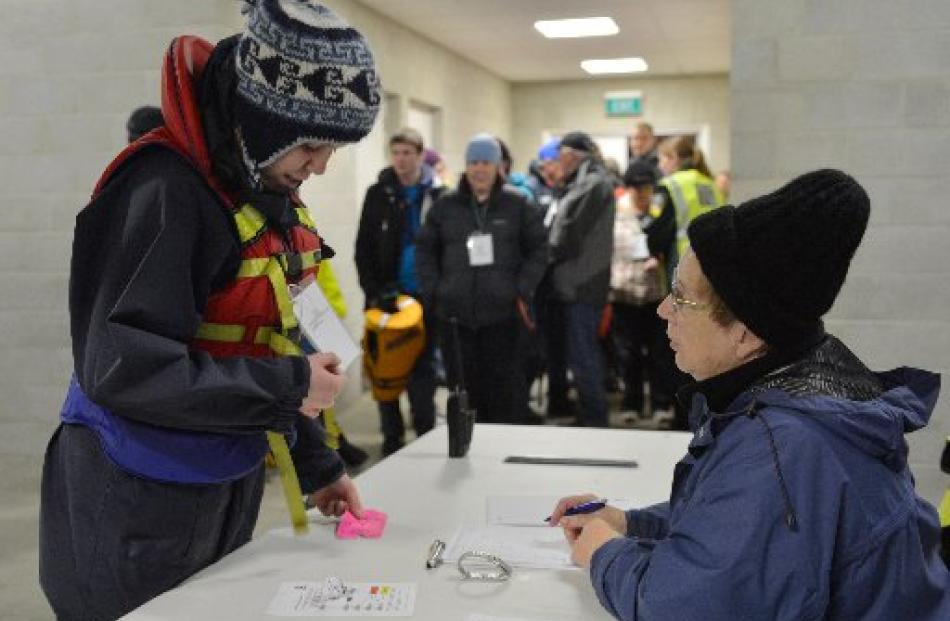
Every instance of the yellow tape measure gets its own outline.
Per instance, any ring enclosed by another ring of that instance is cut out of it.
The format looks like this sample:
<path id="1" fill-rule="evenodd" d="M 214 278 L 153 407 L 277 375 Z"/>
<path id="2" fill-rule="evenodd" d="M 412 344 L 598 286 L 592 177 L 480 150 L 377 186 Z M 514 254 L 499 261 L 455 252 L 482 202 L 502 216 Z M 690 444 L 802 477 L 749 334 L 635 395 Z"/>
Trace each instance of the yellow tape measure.
<path id="1" fill-rule="evenodd" d="M 286 440 L 283 435 L 269 431 L 266 434 L 269 446 L 276 462 L 294 530 L 298 534 L 306 534 L 308 530 L 308 521 L 302 496 L 303 496 Z"/>

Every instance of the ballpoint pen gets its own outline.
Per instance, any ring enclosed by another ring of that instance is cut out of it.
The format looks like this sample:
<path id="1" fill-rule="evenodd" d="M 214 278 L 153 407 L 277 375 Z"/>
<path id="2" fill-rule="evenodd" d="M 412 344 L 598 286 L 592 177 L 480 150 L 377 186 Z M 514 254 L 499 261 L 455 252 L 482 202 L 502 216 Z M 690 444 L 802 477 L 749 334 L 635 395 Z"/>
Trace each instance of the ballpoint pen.
<path id="1" fill-rule="evenodd" d="M 569 516 L 592 513 L 604 508 L 608 502 L 606 498 L 595 500 L 583 503 L 569 508 L 565 511 L 564 515 Z M 552 516 L 549 516 L 543 521 L 550 522 Z"/>

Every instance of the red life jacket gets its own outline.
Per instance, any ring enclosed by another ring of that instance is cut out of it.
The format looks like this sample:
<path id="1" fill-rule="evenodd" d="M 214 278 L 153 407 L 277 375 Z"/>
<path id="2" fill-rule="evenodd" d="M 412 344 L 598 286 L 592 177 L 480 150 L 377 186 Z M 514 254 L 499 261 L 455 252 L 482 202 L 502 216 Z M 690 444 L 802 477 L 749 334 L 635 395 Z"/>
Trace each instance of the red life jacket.
<path id="1" fill-rule="evenodd" d="M 263 215 L 250 204 L 238 205 L 213 174 L 211 162 L 202 127 L 195 86 L 214 48 L 209 42 L 194 36 L 181 36 L 172 42 L 165 56 L 162 74 L 162 109 L 165 125 L 147 134 L 128 146 L 109 164 L 96 186 L 93 195 L 97 195 L 117 170 L 133 155 L 146 146 L 159 145 L 179 153 L 201 174 L 216 192 L 232 214 L 241 244 L 241 263 L 239 271 L 230 283 L 210 296 L 201 325 L 190 347 L 209 352 L 214 357 L 300 355 L 299 332 L 294 314 L 288 285 L 317 275 L 321 254 L 321 239 L 306 209 L 296 196 L 292 196 L 298 221 L 286 239 L 278 232 L 269 227 Z"/>

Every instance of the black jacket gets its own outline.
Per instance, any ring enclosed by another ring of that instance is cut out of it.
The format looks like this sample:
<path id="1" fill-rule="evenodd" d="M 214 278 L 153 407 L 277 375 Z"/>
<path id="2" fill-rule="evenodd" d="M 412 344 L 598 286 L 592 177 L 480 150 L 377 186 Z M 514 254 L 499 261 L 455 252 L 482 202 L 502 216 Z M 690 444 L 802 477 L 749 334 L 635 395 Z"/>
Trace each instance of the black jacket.
<path id="1" fill-rule="evenodd" d="M 500 182 L 492 190 L 485 213 L 483 230 L 492 234 L 494 261 L 493 265 L 473 267 L 469 263 L 467 239 L 479 229 L 469 185 L 463 178 L 458 190 L 445 195 L 432 207 L 417 237 L 416 264 L 423 301 L 434 308 L 436 315 L 442 319 L 457 318 L 463 326 L 477 327 L 498 323 L 515 317 L 517 297 L 530 301 L 545 270 L 547 261 L 546 233 L 537 211 L 529 206 L 523 195 L 503 188 Z"/>
<path id="2" fill-rule="evenodd" d="M 588 157 L 568 180 L 558 200 L 557 213 L 552 226 L 549 239 L 552 261 L 552 282 L 555 294 L 560 301 L 567 303 L 580 302 L 600 307 L 607 301 L 613 245 L 613 231 L 615 212 L 614 190 L 603 165 Z"/>
<path id="3" fill-rule="evenodd" d="M 666 188 L 658 185 L 654 190 L 650 213 L 645 217 L 641 219 L 641 224 L 646 235 L 650 255 L 669 261 L 675 251 L 676 232 L 677 228 L 675 208 Z"/>
<path id="4" fill-rule="evenodd" d="M 405 219 L 404 214 L 406 205 L 402 195 L 401 186 L 392 166 L 381 170 L 377 182 L 368 188 L 364 200 L 355 246 L 355 259 L 360 286 L 364 292 L 367 307 L 376 305 L 380 297 L 389 292 L 399 291 L 398 275 Z M 428 190 L 423 200 L 422 214 L 423 220 L 429 208 L 445 191 L 445 187 L 433 187 Z"/>
<path id="5" fill-rule="evenodd" d="M 144 423 L 186 431 L 237 434 L 259 433 L 269 430 L 291 433 L 300 403 L 308 389 L 310 374 L 308 361 L 302 357 L 258 358 L 216 358 L 189 346 L 199 326 L 210 294 L 231 282 L 240 266 L 240 245 L 231 214 L 201 176 L 179 155 L 161 147 L 148 147 L 130 159 L 76 219 L 71 268 L 69 303 L 74 366 L 79 383 L 90 399 L 114 413 Z M 324 447 L 308 466 L 308 476 L 322 486 L 341 476 L 344 467 L 331 450 Z M 259 195 L 252 201 L 275 228 L 295 217 L 286 197 Z"/>

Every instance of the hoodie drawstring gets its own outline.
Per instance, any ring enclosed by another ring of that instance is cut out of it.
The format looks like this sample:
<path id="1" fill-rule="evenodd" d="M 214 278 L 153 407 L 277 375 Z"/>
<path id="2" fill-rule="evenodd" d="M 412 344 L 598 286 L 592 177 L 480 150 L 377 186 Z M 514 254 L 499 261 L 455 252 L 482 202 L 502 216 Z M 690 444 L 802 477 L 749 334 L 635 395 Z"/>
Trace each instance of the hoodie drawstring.
<path id="1" fill-rule="evenodd" d="M 772 430 L 770 426 L 763 416 L 759 414 L 756 408 L 757 403 L 754 399 L 747 410 L 747 416 L 755 419 L 762 423 L 766 431 L 770 445 L 774 466 L 786 507 L 786 524 L 791 531 L 797 532 L 797 516 L 789 494 L 787 486 L 780 463 L 777 449 Z"/>

